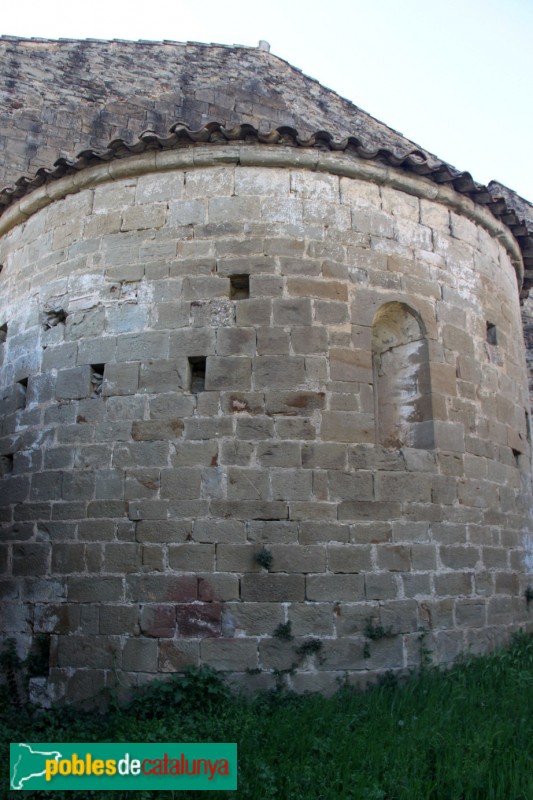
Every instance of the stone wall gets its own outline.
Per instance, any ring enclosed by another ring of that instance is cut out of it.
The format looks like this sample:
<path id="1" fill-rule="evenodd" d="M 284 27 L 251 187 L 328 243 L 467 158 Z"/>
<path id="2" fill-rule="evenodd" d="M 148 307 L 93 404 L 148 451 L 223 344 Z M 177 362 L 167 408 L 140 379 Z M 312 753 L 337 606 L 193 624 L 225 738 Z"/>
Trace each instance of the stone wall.
<path id="1" fill-rule="evenodd" d="M 349 156 L 245 145 L 187 148 L 91 168 L 37 191 L 5 213 L 0 224 L 2 367 L 2 583 L 7 601 L 4 629 L 26 653 L 36 633 L 50 636 L 50 690 L 54 699 L 83 699 L 108 686 L 124 687 L 198 663 L 209 664 L 250 685 L 271 685 L 280 671 L 296 690 L 333 688 L 340 677 L 361 684 L 382 670 L 415 667 L 421 660 L 420 628 L 436 663 L 451 661 L 464 649 L 487 650 L 529 619 L 524 594 L 529 566 L 530 445 L 527 428 L 527 385 L 514 264 L 519 256 L 513 237 L 488 212 L 452 191 Z M 384 394 L 376 394 L 388 341 L 402 351 L 398 375 L 387 361 L 386 380 L 396 388 L 397 440 L 379 443 Z M 289 623 L 293 640 L 279 636 Z"/>

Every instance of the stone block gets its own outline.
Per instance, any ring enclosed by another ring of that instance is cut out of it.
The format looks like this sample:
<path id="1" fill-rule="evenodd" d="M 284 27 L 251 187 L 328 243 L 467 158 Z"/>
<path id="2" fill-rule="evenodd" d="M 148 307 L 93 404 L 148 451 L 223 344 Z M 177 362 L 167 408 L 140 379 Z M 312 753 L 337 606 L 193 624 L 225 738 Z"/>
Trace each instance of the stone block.
<path id="1" fill-rule="evenodd" d="M 441 562 L 445 568 L 458 570 L 474 568 L 480 559 L 480 553 L 479 549 L 475 547 L 455 546 L 441 546 L 439 549 Z"/>
<path id="2" fill-rule="evenodd" d="M 181 390 L 188 390 L 190 385 L 190 379 L 188 362 L 184 359 L 151 359 L 141 364 L 139 374 L 139 390 L 150 394 L 171 393 L 177 392 Z"/>
<path id="3" fill-rule="evenodd" d="M 54 543 L 52 546 L 52 556 L 51 569 L 52 573 L 58 573 L 67 574 L 84 572 L 85 568 L 85 548 L 84 544 L 75 542 Z"/>
<path id="4" fill-rule="evenodd" d="M 250 358 L 242 356 L 223 357 L 213 356 L 208 356 L 206 364 L 206 371 L 205 386 L 206 390 L 247 390 L 251 388 L 251 379 L 252 363 Z"/>
<path id="5" fill-rule="evenodd" d="M 161 470 L 161 498 L 178 499 L 195 499 L 200 497 L 201 479 L 201 471 L 199 468 L 187 467 L 177 467 L 172 469 L 165 469 Z"/>
<path id="6" fill-rule="evenodd" d="M 182 419 L 161 419 L 159 420 L 134 421 L 132 425 L 132 438 L 136 441 L 141 441 L 174 440 L 180 438 L 184 428 L 184 423 Z"/>
<path id="7" fill-rule="evenodd" d="M 196 603 L 178 604 L 176 608 L 178 629 L 178 633 L 180 637 L 202 638 L 219 637 L 223 631 L 224 624 L 221 604 L 217 602 L 194 602 Z"/>
<path id="8" fill-rule="evenodd" d="M 322 419 L 320 431 L 322 440 L 351 443 L 356 442 L 375 442 L 375 436 L 374 419 L 372 414 L 364 413 L 333 411 L 325 411 L 322 415 Z"/>
<path id="9" fill-rule="evenodd" d="M 399 597 L 400 585 L 398 578 L 389 572 L 383 573 L 369 573 L 365 575 L 365 595 L 367 600 L 376 600 L 380 601 L 397 599 Z"/>
<path id="10" fill-rule="evenodd" d="M 196 576 L 154 575 L 132 575 L 126 577 L 126 597 L 128 601 L 135 602 L 177 603 L 182 602 L 190 602 L 196 600 L 198 596 L 198 581 Z"/>
<path id="11" fill-rule="evenodd" d="M 419 543 L 411 545 L 411 562 L 413 570 L 435 570 L 437 567 L 437 550 L 434 544 L 417 544 Z"/>
<path id="12" fill-rule="evenodd" d="M 300 446 L 299 442 L 293 441 L 271 441 L 258 443 L 256 453 L 259 464 L 264 467 L 299 467 L 301 463 Z"/>
<path id="13" fill-rule="evenodd" d="M 270 492 L 270 477 L 268 473 L 258 469 L 249 469 L 234 467 L 228 467 L 228 485 L 227 492 L 228 500 L 264 500 L 269 498 Z"/>
<path id="14" fill-rule="evenodd" d="M 31 476 L 31 488 L 29 494 L 29 500 L 38 502 L 50 500 L 59 500 L 62 495 L 62 473 L 58 471 L 47 471 L 49 472 L 36 473 Z M 11 478 L 8 483 L 7 490 L 4 496 L 4 489 L 3 492 L 4 502 L 16 502 L 20 499 L 24 500 L 27 495 L 27 480 L 23 479 Z"/>
<path id="15" fill-rule="evenodd" d="M 237 439 L 244 440 L 258 440 L 271 439 L 274 434 L 274 422 L 270 417 L 258 416 L 237 419 L 236 426 L 236 433 Z M 264 445 L 258 445 L 259 449 Z"/>
<path id="16" fill-rule="evenodd" d="M 120 543 L 110 543 L 105 545 L 103 571 L 110 573 L 129 573 L 138 571 L 141 563 L 140 545 L 124 542 Z"/>
<path id="17" fill-rule="evenodd" d="M 253 366 L 253 380 L 255 389 L 269 389 L 273 388 L 286 389 L 292 388 L 300 384 L 304 384 L 306 379 L 304 360 L 302 356 L 260 356 L 254 359 Z"/>
<path id="18" fill-rule="evenodd" d="M 458 596 L 471 595 L 473 588 L 471 572 L 453 572 L 435 575 L 434 581 L 436 594 L 442 597 L 447 596 Z"/>
<path id="19" fill-rule="evenodd" d="M 256 328 L 220 328 L 217 333 L 216 353 L 220 356 L 249 355 L 255 355 L 256 347 Z"/>
<path id="20" fill-rule="evenodd" d="M 105 635 L 120 635 L 129 634 L 138 635 L 139 631 L 138 622 L 139 613 L 138 608 L 130 605 L 102 605 L 99 610 L 99 633 Z"/>
<path id="21" fill-rule="evenodd" d="M 148 332 L 122 334 L 117 336 L 117 350 L 116 355 L 117 361 L 123 362 L 142 361 L 146 361 L 154 359 L 163 359 L 168 356 L 169 344 L 169 336 L 167 332 L 153 331 L 146 331 Z"/>
<path id="22" fill-rule="evenodd" d="M 236 322 L 239 327 L 256 326 L 270 326 L 272 313 L 272 300 L 265 298 L 252 298 L 248 299 L 242 299 L 235 303 Z"/>
<path id="23" fill-rule="evenodd" d="M 312 315 L 311 302 L 308 296 L 304 297 L 298 297 L 290 299 L 275 299 L 273 302 L 273 315 L 274 325 L 285 326 L 310 326 L 312 323 Z"/>
<path id="24" fill-rule="evenodd" d="M 162 640 L 159 645 L 159 671 L 173 673 L 185 671 L 188 668 L 198 666 L 199 662 L 199 642 L 188 640 Z"/>
<path id="25" fill-rule="evenodd" d="M 128 638 L 125 643 L 122 655 L 122 669 L 134 672 L 155 673 L 158 669 L 158 642 L 153 639 L 143 638 Z"/>
<path id="26" fill-rule="evenodd" d="M 156 638 L 174 638 L 176 631 L 176 606 L 173 604 L 148 604 L 141 607 L 139 620 L 141 633 L 145 636 Z"/>
<path id="27" fill-rule="evenodd" d="M 373 482 L 373 474 L 369 471 L 347 472 L 335 469 L 327 471 L 329 498 L 331 500 L 372 500 L 374 495 Z"/>
<path id="28" fill-rule="evenodd" d="M 324 547 L 319 545 L 302 547 L 300 544 L 280 544 L 278 545 L 272 545 L 268 547 L 273 557 L 273 561 L 269 571 L 272 573 L 280 572 L 289 573 L 320 573 L 325 571 L 326 567 L 326 551 Z"/>
<path id="29" fill-rule="evenodd" d="M 229 222 L 242 223 L 246 222 L 259 221 L 261 217 L 261 210 L 260 201 L 258 197 L 242 196 L 240 197 L 235 196 L 231 197 L 210 197 L 208 200 L 208 217 L 209 223 L 224 223 Z"/>
<path id="30" fill-rule="evenodd" d="M 356 574 L 324 574 L 320 575 L 307 575 L 306 580 L 306 599 L 312 601 L 329 601 L 336 602 L 343 601 L 352 602 L 365 599 L 364 575 Z"/>
<path id="31" fill-rule="evenodd" d="M 170 545 L 168 549 L 168 558 L 170 568 L 177 571 L 195 572 L 204 571 L 213 571 L 215 567 L 215 544 L 198 544 L 189 542 L 184 544 Z"/>
<path id="32" fill-rule="evenodd" d="M 398 502 L 347 501 L 339 503 L 338 516 L 338 520 L 364 520 L 375 521 L 382 520 L 387 521 L 399 518 L 401 513 L 401 504 Z"/>
<path id="33" fill-rule="evenodd" d="M 314 410 L 325 408 L 325 392 L 314 392 L 302 390 L 303 391 L 281 391 L 273 392 L 267 391 L 265 394 L 265 406 L 267 414 L 294 416 L 299 415 L 308 416 L 312 414 Z"/>
<path id="34" fill-rule="evenodd" d="M 257 644 L 255 639 L 234 639 L 217 638 L 202 640 L 200 647 L 201 659 L 203 663 L 221 671 L 243 672 L 247 669 L 255 669 L 258 663 Z"/>
<path id="35" fill-rule="evenodd" d="M 349 526 L 333 522 L 301 521 L 300 526 L 299 541 L 301 545 L 305 545 L 330 542 L 348 542 L 350 538 L 350 531 Z"/>
<path id="36" fill-rule="evenodd" d="M 402 581 L 405 598 L 412 598 L 422 596 L 427 597 L 432 594 L 431 582 L 429 573 L 404 573 L 402 576 Z"/>
<path id="37" fill-rule="evenodd" d="M 89 365 L 77 367 L 69 369 L 61 369 L 58 373 L 56 384 L 56 397 L 59 401 L 85 398 L 91 395 L 92 390 L 91 379 L 91 369 Z"/>
<path id="38" fill-rule="evenodd" d="M 312 474 L 309 470 L 304 472 L 298 469 L 290 470 L 271 470 L 272 496 L 273 500 L 308 501 L 312 499 L 313 486 L 312 481 Z"/>
<path id="39" fill-rule="evenodd" d="M 301 602 L 305 600 L 305 579 L 303 575 L 263 574 L 246 573 L 241 580 L 241 596 L 243 601 L 260 602 Z"/>
<path id="40" fill-rule="evenodd" d="M 185 542 L 191 534 L 192 524 L 190 521 L 182 520 L 176 520 L 158 519 L 153 521 L 145 519 L 141 519 L 136 525 L 136 539 L 138 542 L 159 543 L 164 543 Z"/>
<path id="41" fill-rule="evenodd" d="M 322 327 L 313 328 L 313 327 L 298 327 L 291 330 L 291 341 L 293 352 L 297 354 L 324 353 L 328 351 L 328 341 L 327 330 Z"/>
<path id="42" fill-rule="evenodd" d="M 216 567 L 217 571 L 238 572 L 256 572 L 260 571 L 260 565 L 256 560 L 256 556 L 259 552 L 259 548 L 251 544 L 229 544 L 219 543 L 216 549 Z"/>
<path id="43" fill-rule="evenodd" d="M 432 480 L 430 476 L 418 473 L 381 472 L 376 475 L 375 482 L 376 499 L 380 500 L 395 501 L 403 502 L 408 501 L 426 503 L 431 502 L 431 494 Z"/>
<path id="44" fill-rule="evenodd" d="M 367 545 L 337 544 L 329 544 L 327 547 L 327 561 L 329 570 L 336 573 L 358 573 L 372 570 L 371 547 Z"/>
<path id="45" fill-rule="evenodd" d="M 409 571 L 411 568 L 411 552 L 409 546 L 405 545 L 384 545 L 378 545 L 377 552 L 378 565 L 380 569 L 387 570 L 392 572 L 399 571 Z"/>
<path id="46" fill-rule="evenodd" d="M 150 419 L 158 419 L 184 417 L 192 415 L 195 407 L 195 397 L 185 395 L 181 392 L 163 392 L 148 400 Z M 142 416 L 142 412 L 138 412 L 132 416 L 139 418 Z M 142 403 L 144 398 L 135 398 Z"/>
<path id="47" fill-rule="evenodd" d="M 204 519 L 199 519 L 194 521 L 193 536 L 194 541 L 207 544 L 215 544 L 219 543 L 234 544 L 238 543 L 243 544 L 246 542 L 246 533 L 243 521 Z"/>
<path id="48" fill-rule="evenodd" d="M 78 602 L 99 603 L 108 601 L 115 602 L 123 600 L 124 591 L 123 586 L 123 579 L 119 577 L 97 576 L 83 577 L 72 576 L 67 579 L 67 599 L 72 602 Z"/>
<path id="49" fill-rule="evenodd" d="M 246 526 L 246 532 L 249 541 L 268 544 L 285 544 L 296 543 L 298 538 L 298 528 L 297 523 L 279 520 L 259 520 L 255 521 L 249 521 Z"/>
<path id="50" fill-rule="evenodd" d="M 257 338 L 256 346 L 258 355 L 288 355 L 289 351 L 289 332 L 282 327 L 268 327 L 266 328 L 256 328 Z"/>

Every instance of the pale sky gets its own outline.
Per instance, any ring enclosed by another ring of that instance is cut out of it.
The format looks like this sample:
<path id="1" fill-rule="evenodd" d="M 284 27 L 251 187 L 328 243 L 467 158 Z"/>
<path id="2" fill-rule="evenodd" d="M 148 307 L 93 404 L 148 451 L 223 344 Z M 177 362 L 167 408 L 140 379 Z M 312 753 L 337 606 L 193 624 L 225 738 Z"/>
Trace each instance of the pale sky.
<path id="1" fill-rule="evenodd" d="M 223 3 L 219 0 L 173 0 L 167 4 L 145 0 L 94 0 L 88 3 L 59 0 L 26 0 L 18 3 L 5 3 L 0 18 L 0 33 L 25 37 L 62 38 L 138 39 L 210 42 L 255 46 L 261 38 L 270 42 L 271 51 L 454 166 L 467 170 L 482 184 L 495 178 L 533 202 L 533 159 L 531 153 L 533 122 L 531 87 L 533 75 L 533 0 L 336 0 L 272 0 Z"/>

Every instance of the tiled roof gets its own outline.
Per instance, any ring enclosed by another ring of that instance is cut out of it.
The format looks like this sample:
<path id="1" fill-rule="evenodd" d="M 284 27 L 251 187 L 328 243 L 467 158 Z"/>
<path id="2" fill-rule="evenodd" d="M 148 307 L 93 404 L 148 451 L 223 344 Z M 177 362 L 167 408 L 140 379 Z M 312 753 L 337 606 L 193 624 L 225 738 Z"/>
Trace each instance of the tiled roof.
<path id="1" fill-rule="evenodd" d="M 354 154 L 360 158 L 379 161 L 394 167 L 426 177 L 438 184 L 446 184 L 475 202 L 488 208 L 494 216 L 505 224 L 519 243 L 524 260 L 525 276 L 522 297 L 526 296 L 533 283 L 533 224 L 520 213 L 524 208 L 517 203 L 513 203 L 514 194 L 498 184 L 492 184 L 488 187 L 475 182 L 469 172 L 461 172 L 443 162 L 430 163 L 424 152 L 418 150 L 401 153 L 385 148 L 368 149 L 359 137 L 351 136 L 337 141 L 328 131 L 319 131 L 306 138 L 301 138 L 293 127 L 283 126 L 264 134 L 251 125 L 244 124 L 228 129 L 219 123 L 212 122 L 195 131 L 180 122 L 173 125 L 168 136 L 162 137 L 151 131 L 144 131 L 133 144 L 121 139 L 114 139 L 105 150 L 86 149 L 77 154 L 77 158 L 59 158 L 52 168 L 40 168 L 33 178 L 20 177 L 13 186 L 0 190 L 0 215 L 14 202 L 40 186 L 93 165 L 142 153 L 152 150 L 166 150 L 185 146 L 189 144 L 223 144 L 235 141 L 306 148 L 317 148 Z"/>

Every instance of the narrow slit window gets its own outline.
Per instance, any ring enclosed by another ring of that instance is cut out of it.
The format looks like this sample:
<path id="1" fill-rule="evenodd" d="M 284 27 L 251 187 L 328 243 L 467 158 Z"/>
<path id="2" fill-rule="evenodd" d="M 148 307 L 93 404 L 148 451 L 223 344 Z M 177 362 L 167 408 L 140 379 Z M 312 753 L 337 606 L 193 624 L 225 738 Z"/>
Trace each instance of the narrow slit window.
<path id="1" fill-rule="evenodd" d="M 520 451 L 514 448 L 512 448 L 512 453 L 514 458 L 515 466 L 519 468 L 520 463 L 519 460 L 521 453 Z"/>
<path id="2" fill-rule="evenodd" d="M 495 324 L 488 322 L 486 324 L 486 340 L 488 344 L 496 346 L 498 344 L 497 337 L 497 328 Z"/>
<path id="3" fill-rule="evenodd" d="M 19 391 L 20 403 L 20 407 L 25 407 L 27 402 L 28 379 L 27 377 L 18 381 L 17 382 L 17 386 L 21 388 L 17 391 Z"/>
<path id="4" fill-rule="evenodd" d="M 6 343 L 5 342 L 7 338 L 8 328 L 7 323 L 3 324 L 5 325 L 0 326 L 0 344 Z"/>
<path id="5" fill-rule="evenodd" d="M 105 364 L 91 364 L 91 377 L 92 397 L 100 397 L 102 392 Z"/>
<path id="6" fill-rule="evenodd" d="M 234 275 L 230 276 L 230 299 L 237 300 L 246 299 L 250 297 L 250 276 L 247 274 L 242 274 L 240 275 Z"/>
<path id="7" fill-rule="evenodd" d="M 195 394 L 205 391 L 206 365 L 206 357 L 189 357 L 190 375 L 190 391 Z"/>

